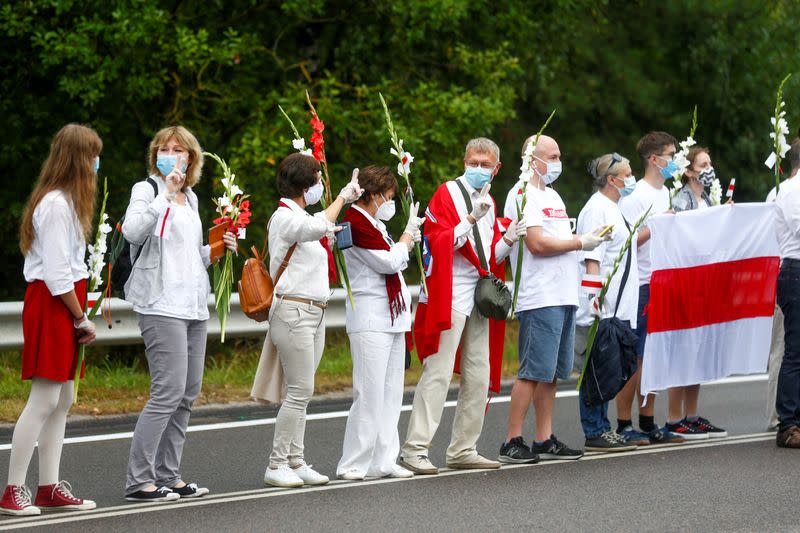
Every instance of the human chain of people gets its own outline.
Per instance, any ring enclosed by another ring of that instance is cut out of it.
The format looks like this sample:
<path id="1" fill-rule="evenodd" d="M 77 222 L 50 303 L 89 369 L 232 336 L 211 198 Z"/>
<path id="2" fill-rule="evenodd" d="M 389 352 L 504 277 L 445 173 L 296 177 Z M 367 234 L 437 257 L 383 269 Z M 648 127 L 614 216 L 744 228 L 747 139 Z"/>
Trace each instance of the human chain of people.
<path id="1" fill-rule="evenodd" d="M 267 223 L 266 263 L 248 263 L 239 277 L 232 264 L 251 217 L 248 197 L 223 159 L 204 152 L 193 133 L 179 124 L 158 131 L 147 148 L 147 177 L 134 183 L 123 221 L 112 229 L 104 212 L 93 229 L 102 140 L 90 126 L 69 123 L 56 133 L 21 220 L 20 243 L 27 285 L 23 313 L 22 380 L 32 380 L 28 400 L 13 430 L 7 483 L 0 513 L 27 517 L 51 510 L 87 511 L 97 506 L 59 476 L 67 417 L 83 374 L 83 348 L 95 341 L 94 315 L 102 306 L 105 263 L 114 265 L 105 284 L 118 283 L 137 314 L 150 376 L 150 394 L 133 431 L 127 469 L 119 497 L 132 502 L 169 502 L 202 497 L 214 490 L 180 467 L 193 405 L 202 387 L 212 282 L 223 334 L 231 290 L 237 281 L 247 315 L 270 322 L 250 394 L 254 400 L 280 403 L 263 483 L 281 488 L 325 485 L 333 476 L 342 480 L 435 476 L 442 466 L 458 470 L 496 470 L 505 465 L 581 459 L 585 452 L 624 453 L 644 446 L 727 437 L 727 431 L 702 415 L 700 385 L 727 375 L 770 371 L 770 397 L 765 413 L 779 447 L 800 448 L 800 309 L 795 309 L 800 288 L 800 139 L 772 155 L 788 164 L 786 177 L 763 203 L 734 205 L 732 179 L 725 198 L 708 149 L 657 130 L 643 135 L 634 149 L 645 171 L 637 181 L 628 157 L 612 151 L 588 162 L 584 188 L 595 191 L 574 219 L 555 187 L 563 169 L 558 141 L 540 131 L 523 140 L 521 174 L 512 182 L 499 182 L 500 148 L 482 136 L 466 141 L 460 175 L 439 185 L 425 207 L 412 193 L 408 176 L 413 158 L 395 134 L 386 108 L 398 169 L 375 165 L 354 169 L 350 180 L 334 197 L 325 156 L 322 123 L 313 109 L 311 148 L 296 134 L 294 152 L 278 163 L 274 186 L 281 197 Z M 346 325 L 353 365 L 353 396 L 336 471 L 327 475 L 312 468 L 313 448 L 305 448 L 306 413 L 325 346 L 327 307 L 332 285 L 341 281 L 347 289 Z M 507 428 L 493 451 L 477 449 L 491 395 L 499 393 L 507 319 L 518 319 L 518 371 L 511 390 Z M 553 423 L 557 384 L 579 373 L 580 421 L 586 441 L 581 445 L 560 441 Z M 214 200 L 219 215 L 206 243 L 194 188 L 209 155 L 222 166 L 224 194 Z M 461 377 L 452 430 L 443 466 L 429 458 L 454 373 Z M 404 437 L 399 432 L 407 352 L 415 351 L 423 364 Z M 403 272 L 418 261 L 423 279 L 415 309 Z M 401 200 L 405 226 L 395 241 L 385 225 L 397 215 L 396 201 Z M 25 480 L 37 446 L 40 461 L 35 496 Z M 656 421 L 654 391 L 666 389 L 667 420 Z M 532 404 L 536 431 L 526 440 L 523 429 Z M 611 401 L 616 404 L 617 421 L 608 420 Z M 752 232 L 731 231 L 745 222 Z"/>

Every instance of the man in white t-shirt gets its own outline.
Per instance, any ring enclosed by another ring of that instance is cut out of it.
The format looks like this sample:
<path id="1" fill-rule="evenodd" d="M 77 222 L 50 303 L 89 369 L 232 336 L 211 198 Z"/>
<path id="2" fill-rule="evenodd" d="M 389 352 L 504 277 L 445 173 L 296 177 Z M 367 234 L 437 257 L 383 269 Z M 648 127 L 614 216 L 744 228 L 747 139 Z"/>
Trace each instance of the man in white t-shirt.
<path id="1" fill-rule="evenodd" d="M 785 333 L 784 326 L 784 315 L 776 302 L 773 322 L 771 346 L 769 354 L 768 371 L 769 376 L 768 383 L 768 394 L 766 411 L 768 422 L 768 431 L 775 431 L 778 427 L 778 418 L 776 410 L 776 404 L 778 376 L 785 349 L 784 338 Z M 788 162 L 789 170 L 789 178 L 781 183 L 781 188 L 790 180 L 795 178 L 800 170 L 800 138 L 793 141 L 784 161 Z M 767 203 L 776 201 L 777 190 L 774 186 L 766 198 Z"/>
<path id="2" fill-rule="evenodd" d="M 557 439 L 552 430 L 552 420 L 557 380 L 569 378 L 572 369 L 575 317 L 578 300 L 578 270 L 577 251 L 594 249 L 608 237 L 599 237 L 603 227 L 582 235 L 573 235 L 570 221 L 561 197 L 550 185 L 559 177 L 561 170 L 559 145 L 551 137 L 541 136 L 533 152 L 532 175 L 526 185 L 526 200 L 524 219 L 527 223 L 527 235 L 512 250 L 512 266 L 515 278 L 521 276 L 516 312 L 520 322 L 519 345 L 519 372 L 511 393 L 507 439 L 500 448 L 499 461 L 506 463 L 524 463 L 538 460 L 577 459 L 583 455 L 582 451 L 571 449 Z M 522 437 L 522 429 L 531 401 L 536 413 L 535 436 L 531 448 L 526 446 Z M 520 182 L 508 193 L 504 214 L 516 220 L 518 203 L 522 196 Z M 516 272 L 517 253 L 523 253 L 522 272 Z M 522 151 L 524 155 L 529 142 L 534 142 L 532 137 L 526 140 Z"/>
<path id="3" fill-rule="evenodd" d="M 640 445 L 668 442 L 683 442 L 683 438 L 672 434 L 657 426 L 654 420 L 654 395 L 650 394 L 644 407 L 639 388 L 642 362 L 647 332 L 647 317 L 645 313 L 650 297 L 650 281 L 652 270 L 650 255 L 650 231 L 645 220 L 639 231 L 637 264 L 638 262 L 639 294 L 636 333 L 638 337 L 636 349 L 639 363 L 636 373 L 617 396 L 616 401 L 618 420 L 617 432 L 629 442 Z M 644 135 L 637 144 L 637 152 L 645 168 L 644 177 L 637 184 L 633 192 L 620 200 L 619 206 L 625 218 L 633 225 L 649 208 L 651 215 L 670 211 L 670 195 L 664 181 L 672 178 L 678 167 L 673 159 L 677 151 L 677 140 L 671 135 L 665 132 L 655 131 Z M 639 426 L 641 431 L 637 431 L 633 428 L 631 415 L 634 396 L 638 398 L 639 406 Z"/>

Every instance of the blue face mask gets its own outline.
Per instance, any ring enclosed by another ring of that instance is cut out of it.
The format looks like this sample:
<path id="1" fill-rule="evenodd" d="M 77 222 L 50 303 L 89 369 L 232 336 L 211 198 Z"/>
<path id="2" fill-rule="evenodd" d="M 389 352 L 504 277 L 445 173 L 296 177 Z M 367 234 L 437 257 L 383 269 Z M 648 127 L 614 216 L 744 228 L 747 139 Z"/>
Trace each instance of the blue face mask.
<path id="1" fill-rule="evenodd" d="M 633 175 L 628 177 L 624 178 L 624 188 L 617 188 L 620 193 L 621 197 L 625 197 L 629 195 L 634 191 L 636 184 L 636 179 Z"/>
<path id="2" fill-rule="evenodd" d="M 94 170 L 96 174 L 99 172 L 100 164 L 100 159 L 98 155 L 95 160 Z"/>
<path id="3" fill-rule="evenodd" d="M 492 178 L 493 169 L 486 169 L 479 167 L 466 166 L 464 175 L 465 179 L 470 186 L 477 190 L 482 189 Z"/>
<path id="4" fill-rule="evenodd" d="M 177 155 L 166 155 L 158 154 L 157 157 L 156 166 L 161 174 L 165 177 L 172 171 L 177 163 Z M 187 169 L 187 164 L 184 162 L 180 171 L 185 173 Z"/>
<path id="5" fill-rule="evenodd" d="M 677 165 L 674 160 L 669 160 L 666 166 L 660 169 L 661 176 L 666 180 L 671 179 L 674 173 L 678 171 L 679 169 Z M 661 159 L 665 159 L 665 158 L 658 156 Z"/>

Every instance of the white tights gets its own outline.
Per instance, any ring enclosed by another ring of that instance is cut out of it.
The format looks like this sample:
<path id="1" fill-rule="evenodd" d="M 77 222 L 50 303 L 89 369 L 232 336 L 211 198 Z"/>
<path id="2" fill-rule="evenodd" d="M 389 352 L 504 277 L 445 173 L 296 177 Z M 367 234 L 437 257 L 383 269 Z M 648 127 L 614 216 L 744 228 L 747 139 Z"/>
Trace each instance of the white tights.
<path id="1" fill-rule="evenodd" d="M 27 471 L 38 439 L 39 457 L 39 486 L 59 483 L 59 468 L 67 415 L 73 401 L 73 381 L 59 382 L 34 377 L 27 403 L 16 424 L 13 435 L 8 478 L 8 485 L 24 485 Z"/>

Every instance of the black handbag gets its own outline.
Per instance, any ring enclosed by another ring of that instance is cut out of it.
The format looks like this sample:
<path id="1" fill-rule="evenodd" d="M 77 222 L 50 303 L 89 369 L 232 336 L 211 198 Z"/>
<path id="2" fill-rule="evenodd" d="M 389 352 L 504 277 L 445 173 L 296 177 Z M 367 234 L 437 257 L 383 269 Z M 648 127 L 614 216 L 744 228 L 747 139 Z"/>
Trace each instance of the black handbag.
<path id="1" fill-rule="evenodd" d="M 630 273 L 632 252 L 629 247 L 625 268 L 621 282 L 613 317 L 600 320 L 591 350 L 585 374 L 581 386 L 585 405 L 591 407 L 612 400 L 625 385 L 635 372 L 637 367 L 637 357 L 635 351 L 637 336 L 631 328 L 629 322 L 620 320 L 616 315 Z M 629 223 L 625 220 L 626 225 L 630 231 Z"/>
<path id="2" fill-rule="evenodd" d="M 501 320 L 506 320 L 510 312 L 513 298 L 506 284 L 489 271 L 477 223 L 473 227 L 473 235 L 481 267 L 489 274 L 480 278 L 477 284 L 474 297 L 475 305 L 481 315 L 488 319 Z M 466 189 L 460 181 L 455 180 L 463 196 L 468 212 L 472 211 L 472 202 Z"/>

